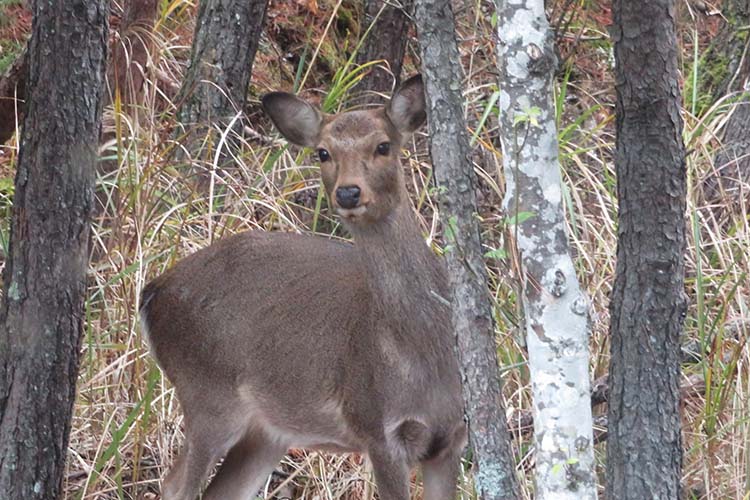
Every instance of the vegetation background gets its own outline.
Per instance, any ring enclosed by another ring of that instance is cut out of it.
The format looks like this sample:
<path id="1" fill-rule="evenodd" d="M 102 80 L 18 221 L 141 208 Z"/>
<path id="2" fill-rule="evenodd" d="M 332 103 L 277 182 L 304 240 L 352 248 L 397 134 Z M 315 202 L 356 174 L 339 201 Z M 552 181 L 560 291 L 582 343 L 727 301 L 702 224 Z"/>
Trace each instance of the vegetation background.
<path id="1" fill-rule="evenodd" d="M 173 391 L 151 359 L 137 323 L 138 296 L 145 283 L 184 256 L 228 234 L 249 229 L 313 232 L 347 238 L 323 198 L 312 152 L 289 147 L 277 137 L 260 109 L 258 95 L 271 90 L 297 91 L 331 111 L 349 108 L 357 99 L 357 83 L 367 70 L 350 63 L 365 29 L 362 2 L 355 0 L 271 0 L 254 67 L 246 113 L 249 119 L 231 168 L 216 171 L 223 131 L 208 131 L 203 144 L 208 160 L 196 167 L 180 159 L 175 117 L 176 98 L 189 57 L 197 4 L 184 0 L 160 0 L 154 30 L 142 26 L 134 32 L 149 48 L 143 67 L 144 87 L 124 92 L 143 92 L 142 105 L 124 106 L 123 95 L 112 93 L 105 114 L 101 162 L 108 164 L 98 179 L 99 210 L 94 229 L 83 353 L 65 483 L 67 498 L 156 498 L 158 481 L 182 443 L 180 410 Z M 699 499 L 750 499 L 750 316 L 748 309 L 750 250 L 747 183 L 738 196 L 715 188 L 717 163 L 732 116 L 747 112 L 748 99 L 739 92 L 717 91 L 731 64 L 714 43 L 730 29 L 729 0 L 691 1 L 678 3 L 689 192 L 686 219 L 690 234 L 686 288 L 690 304 L 685 324 L 683 382 L 684 497 Z M 549 0 L 548 7 L 560 53 L 556 104 L 569 231 L 579 276 L 593 303 L 591 350 L 597 440 L 606 440 L 606 376 L 608 359 L 608 296 L 612 286 L 616 251 L 616 190 L 612 158 L 614 146 L 614 95 L 609 3 L 597 0 Z M 474 147 L 473 159 L 481 179 L 480 209 L 497 324 L 497 350 L 502 363 L 507 409 L 526 499 L 531 498 L 534 457 L 531 446 L 530 391 L 515 278 L 517 265 L 506 250 L 504 236 L 514 223 L 500 211 L 503 187 L 497 129 L 497 82 L 494 46 L 494 3 L 481 0 L 455 3 L 465 78 L 466 114 Z M 339 456 L 292 451 L 267 487 L 267 495 L 328 499 L 372 498 L 373 488 L 366 464 L 359 456 Z M 440 247 L 442 230 L 438 218 L 426 140 L 421 132 L 404 161 L 414 201 L 429 239 Z M 23 50 L 32 17 L 19 0 L 0 0 L 0 76 L 7 71 Z M 0 148 L 0 250 L 6 252 L 17 146 L 15 137 Z M 418 46 L 411 32 L 403 74 L 419 71 Z M 112 45 L 131 48 L 117 32 L 123 6 L 113 4 Z M 473 499 L 471 475 L 465 472 L 460 480 L 461 498 Z M 604 445 L 597 445 L 598 472 L 603 478 Z M 745 41 L 749 27 L 741 24 L 736 32 Z M 198 181 L 208 175 L 209 187 Z"/>

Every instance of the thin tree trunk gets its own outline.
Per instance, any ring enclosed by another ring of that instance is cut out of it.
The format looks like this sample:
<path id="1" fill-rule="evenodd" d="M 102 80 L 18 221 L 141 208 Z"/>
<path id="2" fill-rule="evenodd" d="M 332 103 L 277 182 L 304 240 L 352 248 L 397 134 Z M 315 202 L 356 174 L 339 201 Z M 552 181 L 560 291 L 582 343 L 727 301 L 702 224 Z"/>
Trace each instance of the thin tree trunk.
<path id="1" fill-rule="evenodd" d="M 710 93 L 714 102 L 729 93 L 743 88 L 743 82 L 750 70 L 750 54 L 748 54 L 748 42 L 747 31 L 750 20 L 750 0 L 724 0 L 721 4 L 723 23 L 705 54 L 701 58 L 701 70 L 699 75 L 700 93 Z"/>
<path id="2" fill-rule="evenodd" d="M 682 457 L 679 408 L 680 354 L 680 334 L 685 313 L 684 274 L 686 187 L 685 152 L 683 144 L 674 0 L 615 0 L 613 4 L 614 21 L 612 36 L 615 43 L 616 107 L 616 147 L 615 162 L 618 184 L 619 214 L 616 276 L 611 302 L 611 345 L 608 447 L 607 452 L 607 492 L 610 499 L 679 498 Z"/>
<path id="3" fill-rule="evenodd" d="M 56 498 L 60 494 L 74 399 L 82 325 L 94 179 L 106 62 L 109 2 L 104 0 L 78 0 L 67 2 L 36 0 L 32 3 L 33 23 L 29 49 L 29 70 L 27 104 L 16 176 L 9 254 L 4 271 L 4 297 L 0 311 L 0 488 L 3 498 L 31 500 Z"/>
<path id="4" fill-rule="evenodd" d="M 357 64 L 363 64 L 370 61 L 383 60 L 387 62 L 390 72 L 380 67 L 373 68 L 359 84 L 359 89 L 364 92 L 372 92 L 387 93 L 400 83 L 400 77 L 408 39 L 409 19 L 407 14 L 412 8 L 412 0 L 402 0 L 398 2 L 391 0 L 365 0 L 365 22 L 363 26 L 363 32 L 374 23 L 357 56 Z"/>
<path id="5" fill-rule="evenodd" d="M 747 35 L 747 30 L 750 23 L 750 0 L 727 0 L 723 6 L 723 18 L 726 22 L 706 54 L 702 59 L 709 68 L 705 73 L 714 77 L 714 81 L 703 82 L 713 94 L 715 100 L 734 92 L 740 93 L 738 101 L 725 125 L 721 143 L 714 161 L 715 170 L 705 179 L 704 188 L 706 200 L 716 206 L 715 214 L 730 216 L 734 213 L 744 219 L 744 212 L 750 204 L 750 137 L 747 132 L 750 125 L 750 39 Z"/>
<path id="6" fill-rule="evenodd" d="M 0 78 L 0 144 L 7 142 L 15 133 L 17 124 L 23 121 L 25 109 L 26 80 L 28 71 L 28 50 L 24 49 L 13 63 Z"/>
<path id="7" fill-rule="evenodd" d="M 437 183 L 445 190 L 439 197 L 449 250 L 446 255 L 452 295 L 453 314 L 452 319 L 457 338 L 457 352 L 462 372 L 465 408 L 468 420 L 474 461 L 477 467 L 476 486 L 481 500 L 518 498 L 518 487 L 509 433 L 507 432 L 501 382 L 494 339 L 494 327 L 486 270 L 482 255 L 476 198 L 477 179 L 470 159 L 470 148 L 463 116 L 462 73 L 455 33 L 455 21 L 449 0 L 415 0 L 415 8 L 419 41 L 422 51 L 430 140 L 430 149 Z"/>
<path id="8" fill-rule="evenodd" d="M 519 252 L 523 276 L 523 300 L 533 398 L 535 441 L 535 498 L 539 500 L 596 499 L 589 371 L 589 300 L 579 286 L 575 267 L 570 255 L 562 201 L 562 180 L 560 172 L 553 91 L 554 72 L 557 64 L 552 33 L 546 17 L 543 0 L 508 1 L 497 0 L 499 81 L 504 170 L 507 189 L 504 201 L 505 212 L 510 216 L 509 226 Z"/>
<path id="9" fill-rule="evenodd" d="M 219 143 L 218 139 L 213 141 L 205 141 L 207 135 L 217 127 L 223 131 L 244 108 L 255 55 L 257 50 L 265 19 L 267 0 L 201 0 L 192 45 L 191 61 L 177 99 L 179 108 L 178 119 L 182 127 L 183 143 L 194 160 L 212 159 L 213 151 L 201 150 L 204 144 Z M 237 120 L 229 137 L 231 143 L 232 135 L 241 133 L 241 120 Z M 204 183 L 208 172 L 204 165 L 199 171 Z"/>

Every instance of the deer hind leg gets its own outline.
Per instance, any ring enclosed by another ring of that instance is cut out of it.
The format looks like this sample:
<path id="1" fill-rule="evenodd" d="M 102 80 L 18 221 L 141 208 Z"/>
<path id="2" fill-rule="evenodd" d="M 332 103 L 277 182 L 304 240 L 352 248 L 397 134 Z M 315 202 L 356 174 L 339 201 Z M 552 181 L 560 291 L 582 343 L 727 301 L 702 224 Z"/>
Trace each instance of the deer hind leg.
<path id="1" fill-rule="evenodd" d="M 195 500 L 200 492 L 203 483 L 215 465 L 227 452 L 236 441 L 239 434 L 236 427 L 221 419 L 216 419 L 212 421 L 208 419 L 191 420 L 186 413 L 186 441 L 181 452 L 172 468 L 167 475 L 162 484 L 162 500 Z"/>
<path id="2" fill-rule="evenodd" d="M 287 451 L 287 446 L 266 436 L 260 431 L 251 431 L 241 439 L 230 451 L 220 468 L 217 474 L 211 482 L 203 498 L 205 500 L 241 500 L 254 498 L 273 470 Z"/>

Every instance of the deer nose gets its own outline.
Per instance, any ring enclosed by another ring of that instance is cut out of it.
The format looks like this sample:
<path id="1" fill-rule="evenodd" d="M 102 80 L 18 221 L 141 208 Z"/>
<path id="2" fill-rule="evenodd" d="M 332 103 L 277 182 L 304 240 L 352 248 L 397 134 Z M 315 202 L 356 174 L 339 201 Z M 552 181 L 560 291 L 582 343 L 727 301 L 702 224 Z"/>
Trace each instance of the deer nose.
<path id="1" fill-rule="evenodd" d="M 357 186 L 343 186 L 336 189 L 336 201 L 341 208 L 348 209 L 353 209 L 359 204 L 361 189 Z"/>

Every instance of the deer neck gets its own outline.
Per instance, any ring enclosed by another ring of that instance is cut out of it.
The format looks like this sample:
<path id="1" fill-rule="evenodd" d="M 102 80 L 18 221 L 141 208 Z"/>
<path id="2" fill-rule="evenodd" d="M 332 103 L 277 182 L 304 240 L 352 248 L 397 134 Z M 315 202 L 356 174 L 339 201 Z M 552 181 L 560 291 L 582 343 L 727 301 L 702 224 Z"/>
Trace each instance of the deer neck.
<path id="1" fill-rule="evenodd" d="M 377 314 L 382 314 L 383 318 L 393 318 L 399 330 L 425 335 L 433 335 L 444 330 L 450 323 L 450 309 L 448 304 L 447 279 L 443 264 L 427 245 L 422 235 L 420 226 L 410 206 L 403 206 L 396 209 L 387 220 L 363 231 L 354 231 L 355 246 L 365 271 Z"/>

